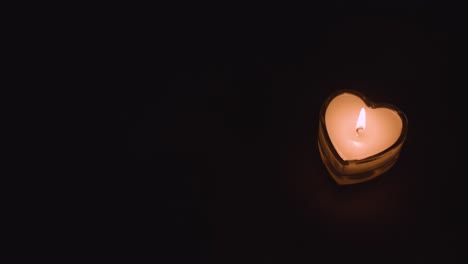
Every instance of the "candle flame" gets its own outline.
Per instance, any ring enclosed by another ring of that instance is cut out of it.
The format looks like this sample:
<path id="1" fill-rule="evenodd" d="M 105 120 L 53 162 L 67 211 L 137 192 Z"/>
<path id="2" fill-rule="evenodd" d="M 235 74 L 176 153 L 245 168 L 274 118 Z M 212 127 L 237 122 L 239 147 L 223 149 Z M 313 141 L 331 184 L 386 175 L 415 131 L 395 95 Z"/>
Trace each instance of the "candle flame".
<path id="1" fill-rule="evenodd" d="M 356 130 L 362 129 L 363 130 L 365 129 L 366 125 L 366 113 L 364 107 L 362 107 L 360 111 L 360 113 L 358 119 L 356 123 Z"/>

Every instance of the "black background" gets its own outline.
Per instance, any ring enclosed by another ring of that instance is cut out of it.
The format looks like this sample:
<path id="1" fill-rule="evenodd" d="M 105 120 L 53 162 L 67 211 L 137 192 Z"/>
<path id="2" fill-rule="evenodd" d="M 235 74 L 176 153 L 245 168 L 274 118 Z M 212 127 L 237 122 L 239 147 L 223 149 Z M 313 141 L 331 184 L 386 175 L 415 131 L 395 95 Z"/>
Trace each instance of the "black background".
<path id="1" fill-rule="evenodd" d="M 466 235 L 464 150 L 465 138 L 463 100 L 465 85 L 463 68 L 458 65 L 465 46 L 466 33 L 462 23 L 463 17 L 454 10 L 426 2 L 411 1 L 387 5 L 394 8 L 382 8 L 378 5 L 350 6 L 339 4 L 318 8 L 307 7 L 290 9 L 278 6 L 274 9 L 242 7 L 184 6 L 168 16 L 163 8 L 154 14 L 119 15 L 118 23 L 110 22 L 101 33 L 108 39 L 102 47 L 102 59 L 111 65 L 111 70 L 104 72 L 115 89 L 109 93 L 122 99 L 104 110 L 106 115 L 102 121 L 115 120 L 112 133 L 105 135 L 112 168 L 118 168 L 116 172 L 105 177 L 102 188 L 107 191 L 103 211 L 113 216 L 101 223 L 107 237 L 118 244 L 129 245 L 113 255 L 128 253 L 132 259 L 142 255 L 166 263 L 260 263 L 427 262 L 462 263 Z M 346 187 L 336 185 L 323 166 L 317 147 L 318 114 L 323 102 L 333 92 L 340 89 L 355 89 L 374 101 L 393 104 L 405 112 L 409 121 L 408 136 L 399 159 L 389 172 L 370 182 Z"/>

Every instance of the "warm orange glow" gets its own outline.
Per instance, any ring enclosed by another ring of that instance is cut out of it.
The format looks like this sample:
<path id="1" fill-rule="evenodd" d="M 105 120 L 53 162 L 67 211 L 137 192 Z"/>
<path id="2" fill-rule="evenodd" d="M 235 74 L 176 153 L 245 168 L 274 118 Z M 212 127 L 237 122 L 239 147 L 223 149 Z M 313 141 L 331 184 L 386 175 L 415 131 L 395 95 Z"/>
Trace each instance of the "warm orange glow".
<path id="1" fill-rule="evenodd" d="M 360 130 L 364 130 L 366 126 L 366 113 L 364 107 L 362 107 L 360 111 L 360 113 L 358 119 L 356 123 L 356 131 Z"/>

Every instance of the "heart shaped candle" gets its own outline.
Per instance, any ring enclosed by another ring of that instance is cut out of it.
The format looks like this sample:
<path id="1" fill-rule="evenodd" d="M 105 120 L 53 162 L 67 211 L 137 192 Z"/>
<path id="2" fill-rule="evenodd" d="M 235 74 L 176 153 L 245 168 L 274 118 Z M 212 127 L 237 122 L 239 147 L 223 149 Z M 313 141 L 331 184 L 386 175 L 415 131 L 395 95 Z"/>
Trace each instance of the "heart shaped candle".
<path id="1" fill-rule="evenodd" d="M 324 104 L 320 112 L 318 145 L 321 156 L 326 168 L 337 183 L 341 185 L 363 182 L 379 176 L 388 170 L 395 164 L 407 134 L 407 119 L 403 112 L 390 104 L 375 104 L 368 100 L 360 93 L 350 90 L 342 90 L 331 95 Z"/>

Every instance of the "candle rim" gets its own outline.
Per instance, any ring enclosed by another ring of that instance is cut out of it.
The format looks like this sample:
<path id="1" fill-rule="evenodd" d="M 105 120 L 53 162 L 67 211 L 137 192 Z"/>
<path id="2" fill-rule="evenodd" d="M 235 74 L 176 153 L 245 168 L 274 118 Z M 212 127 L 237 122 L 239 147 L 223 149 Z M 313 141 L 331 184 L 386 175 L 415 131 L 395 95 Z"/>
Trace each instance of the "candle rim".
<path id="1" fill-rule="evenodd" d="M 400 146 L 405 140 L 407 136 L 408 126 L 408 120 L 406 114 L 399 108 L 389 103 L 381 103 L 375 102 L 367 97 L 362 93 L 356 90 L 348 89 L 340 89 L 329 95 L 323 104 L 320 111 L 319 126 L 326 130 L 324 134 L 325 139 L 330 147 L 331 145 L 331 150 L 334 156 L 337 157 L 338 161 L 343 165 L 366 163 L 377 158 L 382 155 Z M 342 94 L 351 94 L 356 96 L 364 102 L 365 106 L 371 109 L 386 108 L 394 111 L 398 114 L 402 121 L 402 130 L 400 135 L 396 141 L 392 145 L 378 153 L 362 159 L 344 160 L 338 153 L 335 147 L 332 143 L 328 131 L 325 120 L 325 114 L 328 107 L 331 101 L 335 98 Z"/>

